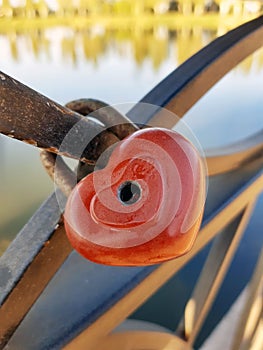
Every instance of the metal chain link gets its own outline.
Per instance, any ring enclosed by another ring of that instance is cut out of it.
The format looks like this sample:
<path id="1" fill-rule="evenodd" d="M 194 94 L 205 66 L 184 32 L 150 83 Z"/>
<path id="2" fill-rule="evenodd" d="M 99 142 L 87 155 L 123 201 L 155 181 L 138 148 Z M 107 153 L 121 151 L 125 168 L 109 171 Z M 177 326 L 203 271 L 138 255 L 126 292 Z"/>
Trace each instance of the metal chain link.
<path id="1" fill-rule="evenodd" d="M 66 104 L 66 107 L 73 111 L 85 116 L 93 117 L 96 122 L 100 123 L 116 136 L 120 141 L 140 128 L 130 121 L 131 120 L 111 106 L 99 100 L 91 99 L 77 99 Z M 40 154 L 40 158 L 45 169 L 53 181 L 62 191 L 67 197 L 75 185 L 76 175 L 64 161 L 62 157 L 43 149 Z M 77 170 L 77 179 L 78 181 L 90 173 L 94 171 L 95 164 L 90 164 L 80 161 Z M 109 158 L 109 153 L 106 152 L 106 157 Z M 93 112 L 97 112 L 96 113 L 92 115 Z M 104 164 L 106 161 L 104 158 Z"/>

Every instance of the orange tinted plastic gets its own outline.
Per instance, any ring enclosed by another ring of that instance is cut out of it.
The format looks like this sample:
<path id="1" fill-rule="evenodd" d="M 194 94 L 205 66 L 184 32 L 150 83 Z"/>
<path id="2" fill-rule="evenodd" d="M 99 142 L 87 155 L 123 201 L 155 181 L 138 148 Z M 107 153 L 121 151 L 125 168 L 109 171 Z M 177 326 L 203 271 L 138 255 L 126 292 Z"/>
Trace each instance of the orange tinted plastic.
<path id="1" fill-rule="evenodd" d="M 64 216 L 66 232 L 71 243 L 76 250 L 86 258 L 96 262 L 111 265 L 147 265 L 164 261 L 183 255 L 192 247 L 199 229 L 203 212 L 205 193 L 205 179 L 202 163 L 198 154 L 192 144 L 179 134 L 170 130 L 158 128 L 139 130 L 119 143 L 114 150 L 106 167 L 87 176 L 74 188 L 68 200 Z"/>

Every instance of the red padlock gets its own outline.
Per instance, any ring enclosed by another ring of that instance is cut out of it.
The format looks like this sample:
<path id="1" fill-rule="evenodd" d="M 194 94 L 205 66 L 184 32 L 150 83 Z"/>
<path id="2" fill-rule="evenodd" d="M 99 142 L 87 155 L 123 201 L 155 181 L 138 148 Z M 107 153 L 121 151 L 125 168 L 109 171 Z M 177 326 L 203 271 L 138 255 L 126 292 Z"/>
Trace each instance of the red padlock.
<path id="1" fill-rule="evenodd" d="M 91 174 L 82 179 L 73 190 L 68 199 L 64 215 L 66 232 L 71 243 L 76 250 L 86 258 L 102 264 L 127 266 L 138 265 L 148 265 L 165 261 L 182 255 L 189 251 L 195 241 L 201 222 L 205 198 L 205 174 L 202 160 L 193 145 L 181 135 L 173 131 L 160 128 L 150 128 L 135 132 L 119 143 L 114 150 L 106 167 Z"/>

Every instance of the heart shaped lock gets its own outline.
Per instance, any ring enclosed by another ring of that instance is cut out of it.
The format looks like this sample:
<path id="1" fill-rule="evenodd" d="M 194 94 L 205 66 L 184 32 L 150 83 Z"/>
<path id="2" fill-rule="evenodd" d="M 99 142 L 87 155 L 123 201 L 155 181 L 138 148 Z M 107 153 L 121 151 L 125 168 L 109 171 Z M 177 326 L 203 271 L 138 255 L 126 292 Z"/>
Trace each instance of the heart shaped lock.
<path id="1" fill-rule="evenodd" d="M 181 135 L 173 131 L 160 128 L 150 128 L 138 131 L 121 141 L 115 148 L 106 167 L 87 176 L 78 183 L 69 196 L 64 215 L 65 228 L 69 239 L 74 248 L 84 257 L 98 263 L 123 266 L 146 265 L 162 262 L 185 254 L 192 246 L 199 230 L 203 212 L 205 197 L 205 174 L 200 156 L 192 144 Z"/>

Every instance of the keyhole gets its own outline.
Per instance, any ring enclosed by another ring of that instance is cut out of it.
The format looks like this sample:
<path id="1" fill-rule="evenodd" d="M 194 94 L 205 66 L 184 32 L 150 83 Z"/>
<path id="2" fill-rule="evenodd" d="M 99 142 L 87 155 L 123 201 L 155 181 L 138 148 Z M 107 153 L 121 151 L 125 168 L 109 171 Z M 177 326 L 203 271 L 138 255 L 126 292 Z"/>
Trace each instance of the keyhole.
<path id="1" fill-rule="evenodd" d="M 119 187 L 118 192 L 118 197 L 121 202 L 126 205 L 130 205 L 135 203 L 140 199 L 141 195 L 141 189 L 140 185 L 136 182 L 132 181 L 126 181 Z"/>

